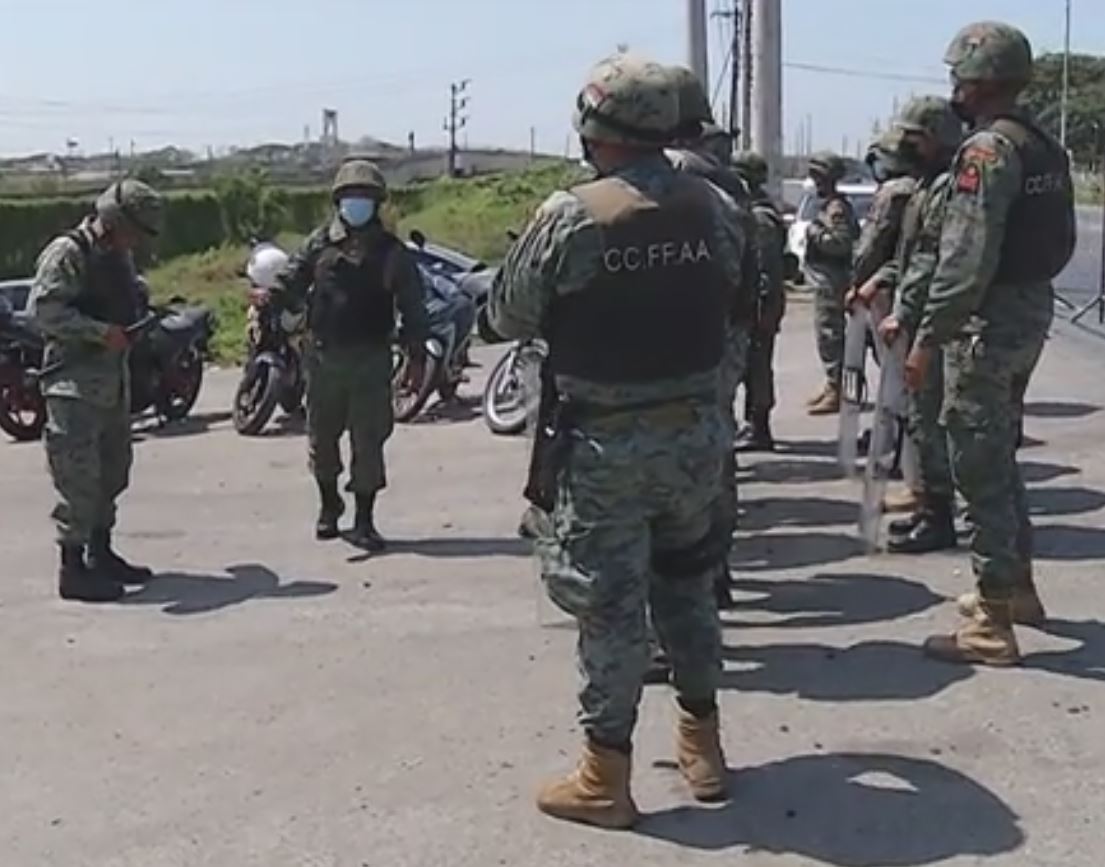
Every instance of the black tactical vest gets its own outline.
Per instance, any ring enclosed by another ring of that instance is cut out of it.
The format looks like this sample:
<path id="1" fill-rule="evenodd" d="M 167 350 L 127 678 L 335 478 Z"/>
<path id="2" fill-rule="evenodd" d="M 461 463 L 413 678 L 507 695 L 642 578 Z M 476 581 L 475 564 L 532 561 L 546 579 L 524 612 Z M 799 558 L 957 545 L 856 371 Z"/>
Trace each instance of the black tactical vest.
<path id="1" fill-rule="evenodd" d="M 1008 214 L 1001 257 L 996 278 L 997 282 L 1026 283 L 1050 280 L 1063 270 L 1073 255 L 1077 235 L 1073 188 L 1068 157 L 1061 145 L 1029 119 L 1019 114 L 995 119 L 990 128 L 1010 139 L 1015 146 L 1023 166 L 1022 190 Z"/>
<path id="2" fill-rule="evenodd" d="M 328 244 L 318 256 L 315 267 L 315 281 L 310 303 L 309 326 L 313 336 L 324 346 L 348 346 L 388 341 L 395 327 L 395 303 L 392 293 L 386 284 L 385 269 L 389 256 L 399 244 L 391 234 L 384 234 L 359 258 L 349 255 L 337 244 Z"/>
<path id="3" fill-rule="evenodd" d="M 722 358 L 727 305 L 727 282 L 716 245 L 709 186 L 697 178 L 677 174 L 669 191 L 661 199 L 652 199 L 622 179 L 607 178 L 573 189 L 599 228 L 602 246 L 600 268 L 581 289 L 557 297 L 551 308 L 548 330 L 551 362 L 555 372 L 603 384 L 640 384 L 706 372 L 718 366 Z"/>
<path id="4" fill-rule="evenodd" d="M 133 264 L 128 254 L 101 249 L 92 244 L 82 231 L 73 231 L 66 235 L 80 247 L 84 258 L 82 289 L 73 305 L 84 315 L 101 322 L 126 327 L 135 323 L 139 317 L 139 305 L 138 286 Z"/>

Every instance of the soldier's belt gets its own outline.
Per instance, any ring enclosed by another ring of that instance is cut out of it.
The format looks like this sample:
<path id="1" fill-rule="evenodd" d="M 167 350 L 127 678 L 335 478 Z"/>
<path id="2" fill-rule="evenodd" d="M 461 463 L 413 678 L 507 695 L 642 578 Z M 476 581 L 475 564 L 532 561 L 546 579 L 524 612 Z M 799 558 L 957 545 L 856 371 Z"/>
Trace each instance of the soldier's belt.
<path id="1" fill-rule="evenodd" d="M 695 422 L 697 407 L 702 404 L 711 404 L 717 401 L 717 394 L 702 393 L 674 398 L 659 399 L 616 405 L 607 405 L 576 401 L 569 401 L 569 417 L 575 423 L 597 423 L 604 427 L 628 427 L 642 417 L 653 423 L 685 425 Z"/>

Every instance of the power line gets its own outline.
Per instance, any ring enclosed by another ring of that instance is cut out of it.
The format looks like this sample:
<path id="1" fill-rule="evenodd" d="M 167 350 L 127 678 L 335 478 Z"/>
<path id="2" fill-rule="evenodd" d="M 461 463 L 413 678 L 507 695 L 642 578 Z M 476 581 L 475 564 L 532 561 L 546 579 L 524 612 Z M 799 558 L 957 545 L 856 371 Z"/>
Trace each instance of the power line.
<path id="1" fill-rule="evenodd" d="M 932 83 L 945 85 L 948 83 L 947 79 L 932 76 L 885 72 L 814 64 L 792 61 L 782 63 L 784 67 L 791 69 L 865 79 Z"/>

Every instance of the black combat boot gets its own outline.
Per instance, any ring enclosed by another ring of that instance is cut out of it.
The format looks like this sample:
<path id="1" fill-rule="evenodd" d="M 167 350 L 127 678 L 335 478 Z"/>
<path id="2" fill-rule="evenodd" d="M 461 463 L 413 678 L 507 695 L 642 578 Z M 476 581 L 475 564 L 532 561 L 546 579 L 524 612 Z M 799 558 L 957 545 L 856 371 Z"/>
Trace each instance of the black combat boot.
<path id="1" fill-rule="evenodd" d="M 112 549 L 111 530 L 97 530 L 92 533 L 88 549 L 88 566 L 97 576 L 125 585 L 140 585 L 149 582 L 154 576 L 149 568 L 131 565 Z"/>
<path id="2" fill-rule="evenodd" d="M 374 515 L 375 495 L 358 495 L 356 497 L 356 510 L 354 527 L 349 541 L 356 546 L 370 552 L 381 552 L 386 549 L 387 543 L 377 530 L 374 523 Z"/>
<path id="3" fill-rule="evenodd" d="M 98 603 L 112 602 L 117 601 L 124 596 L 125 591 L 122 585 L 89 570 L 84 559 L 84 546 L 80 544 L 61 544 L 60 549 L 59 594 L 64 600 Z"/>
<path id="4" fill-rule="evenodd" d="M 731 610 L 737 606 L 731 595 L 731 580 L 728 568 L 723 565 L 718 571 L 715 577 L 713 587 L 718 610 Z"/>
<path id="5" fill-rule="evenodd" d="M 888 553 L 918 554 L 955 548 L 958 543 L 951 509 L 946 507 L 931 509 L 925 509 L 920 520 L 907 534 L 891 537 L 887 546 Z"/>
<path id="6" fill-rule="evenodd" d="M 891 536 L 908 536 L 924 519 L 925 512 L 921 509 L 918 509 L 905 518 L 894 520 L 888 526 L 888 530 Z"/>
<path id="7" fill-rule="evenodd" d="M 340 536 L 338 523 L 345 510 L 344 502 L 339 492 L 336 481 L 317 481 L 321 504 L 315 532 L 317 540 L 324 541 L 336 539 Z"/>
<path id="8" fill-rule="evenodd" d="M 742 434 L 737 443 L 736 452 L 773 452 L 775 448 L 775 443 L 771 429 L 769 413 L 758 412 L 751 416 L 751 424 Z"/>

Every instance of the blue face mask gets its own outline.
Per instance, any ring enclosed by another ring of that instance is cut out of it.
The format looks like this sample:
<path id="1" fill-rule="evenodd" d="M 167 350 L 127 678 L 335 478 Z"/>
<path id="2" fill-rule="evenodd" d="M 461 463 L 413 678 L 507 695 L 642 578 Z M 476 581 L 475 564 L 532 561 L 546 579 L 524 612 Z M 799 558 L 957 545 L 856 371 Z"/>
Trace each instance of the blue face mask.
<path id="1" fill-rule="evenodd" d="M 374 199 L 363 197 L 347 197 L 341 199 L 339 203 L 339 214 L 344 223 L 351 228 L 361 228 L 368 224 L 376 215 L 377 203 Z"/>

